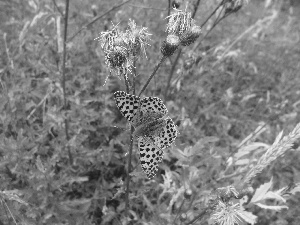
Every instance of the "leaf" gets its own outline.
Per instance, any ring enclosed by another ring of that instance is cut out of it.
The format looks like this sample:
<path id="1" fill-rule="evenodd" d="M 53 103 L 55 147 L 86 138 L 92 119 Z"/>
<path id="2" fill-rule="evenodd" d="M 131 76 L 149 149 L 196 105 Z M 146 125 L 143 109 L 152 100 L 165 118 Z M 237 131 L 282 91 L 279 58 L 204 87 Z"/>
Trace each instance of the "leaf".
<path id="1" fill-rule="evenodd" d="M 252 198 L 251 201 L 253 203 L 257 202 L 261 200 L 265 199 L 265 196 L 267 192 L 268 192 L 272 185 L 272 180 L 271 178 L 270 182 L 266 183 L 262 185 L 258 188 L 256 189 L 255 193 Z"/>
<path id="2" fill-rule="evenodd" d="M 260 203 L 256 203 L 254 204 L 260 207 L 260 208 L 273 210 L 278 211 L 282 210 L 283 209 L 287 209 L 289 208 L 285 205 L 281 206 L 270 206 Z"/>
<path id="3" fill-rule="evenodd" d="M 254 215 L 250 212 L 244 210 L 242 211 L 243 210 L 238 210 L 237 213 L 244 221 L 251 224 L 252 225 L 254 225 L 256 222 L 257 216 Z"/>
<path id="4" fill-rule="evenodd" d="M 266 193 L 265 198 L 266 199 L 274 199 L 282 202 L 286 202 L 286 200 L 279 194 L 275 192 L 271 191 L 270 191 Z"/>
<path id="5" fill-rule="evenodd" d="M 296 192 L 300 192 L 300 183 L 297 183 L 295 188 L 294 188 L 289 192 L 294 195 Z"/>

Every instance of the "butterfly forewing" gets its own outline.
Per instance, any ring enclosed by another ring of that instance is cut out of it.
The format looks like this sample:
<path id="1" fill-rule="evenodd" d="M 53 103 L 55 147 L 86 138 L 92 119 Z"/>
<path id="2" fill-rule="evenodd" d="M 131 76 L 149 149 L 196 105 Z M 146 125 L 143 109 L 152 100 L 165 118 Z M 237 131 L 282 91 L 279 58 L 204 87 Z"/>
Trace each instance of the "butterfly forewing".
<path id="1" fill-rule="evenodd" d="M 157 113 L 165 115 L 169 112 L 168 111 L 165 105 L 164 105 L 162 100 L 156 97 L 146 97 L 141 100 L 141 111 L 144 113 Z"/>
<path id="2" fill-rule="evenodd" d="M 126 92 L 120 91 L 118 91 L 114 93 L 114 95 L 117 106 L 124 117 L 131 123 L 134 117 L 137 113 L 138 109 L 139 109 L 140 99 L 138 96 L 127 94 Z"/>

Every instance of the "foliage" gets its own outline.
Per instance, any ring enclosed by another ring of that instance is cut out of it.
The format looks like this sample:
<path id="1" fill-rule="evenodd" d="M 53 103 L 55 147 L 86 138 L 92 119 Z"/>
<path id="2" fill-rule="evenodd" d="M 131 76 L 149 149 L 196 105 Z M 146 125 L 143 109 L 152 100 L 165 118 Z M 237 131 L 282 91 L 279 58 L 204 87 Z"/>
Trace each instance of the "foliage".
<path id="1" fill-rule="evenodd" d="M 294 41 L 299 32 L 299 16 L 290 12 L 300 10 L 295 2 L 287 11 L 286 4 L 254 1 L 246 5 L 246 1 L 233 0 L 207 1 L 143 1 L 70 1 L 70 8 L 66 9 L 64 0 L 13 0 L 0 3 L 1 43 L 2 54 L 0 58 L 0 105 L 1 205 L 0 224 L 235 224 L 298 224 L 299 187 L 299 96 L 297 74 L 299 70 L 299 40 Z M 118 90 L 162 98 L 179 130 L 176 145 L 164 150 L 165 154 L 157 176 L 151 180 L 146 179 L 139 164 L 136 141 L 131 139 L 133 130 L 128 128 L 111 95 Z M 67 40 L 64 44 L 64 16 L 69 11 Z M 292 131 L 286 135 L 279 131 L 284 128 Z M 176 6 L 176 10 L 167 9 L 171 5 Z"/>

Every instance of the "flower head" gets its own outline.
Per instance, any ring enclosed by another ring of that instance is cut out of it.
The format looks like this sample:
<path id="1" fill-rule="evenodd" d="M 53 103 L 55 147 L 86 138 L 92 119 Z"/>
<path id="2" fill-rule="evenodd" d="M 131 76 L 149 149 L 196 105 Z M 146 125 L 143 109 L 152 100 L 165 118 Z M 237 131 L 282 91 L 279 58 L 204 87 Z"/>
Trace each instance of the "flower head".
<path id="1" fill-rule="evenodd" d="M 192 20 L 191 12 L 188 12 L 180 10 L 174 9 L 175 11 L 176 12 L 167 17 L 168 19 L 169 17 L 169 21 L 167 25 L 167 30 L 166 28 L 167 33 L 172 34 L 180 35 L 189 30 L 190 30 L 191 27 L 193 23 L 193 18 Z"/>
<path id="2" fill-rule="evenodd" d="M 143 52 L 146 56 L 146 49 L 147 45 L 151 45 L 149 43 L 150 39 L 149 36 L 152 35 L 148 33 L 146 27 L 137 26 L 135 22 L 136 21 L 130 20 L 128 24 L 128 28 L 126 31 L 127 36 L 131 52 L 134 57 L 140 56 Z"/>

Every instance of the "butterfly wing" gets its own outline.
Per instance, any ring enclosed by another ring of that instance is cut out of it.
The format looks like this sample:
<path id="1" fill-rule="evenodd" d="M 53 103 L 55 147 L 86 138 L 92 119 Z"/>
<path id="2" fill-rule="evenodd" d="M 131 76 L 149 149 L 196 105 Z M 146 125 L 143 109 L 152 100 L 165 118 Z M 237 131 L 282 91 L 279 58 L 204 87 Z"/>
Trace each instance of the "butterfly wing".
<path id="1" fill-rule="evenodd" d="M 146 97 L 141 100 L 141 109 L 140 109 L 143 114 L 158 114 L 167 115 L 168 111 L 166 107 L 161 99 L 156 97 Z"/>
<path id="2" fill-rule="evenodd" d="M 122 91 L 118 91 L 114 93 L 114 97 L 116 102 L 116 104 L 120 111 L 123 116 L 130 122 L 132 122 L 133 119 L 138 110 L 139 106 L 140 99 L 138 96 L 127 94 L 126 92 Z"/>
<path id="3" fill-rule="evenodd" d="M 141 137 L 138 140 L 138 145 L 140 154 L 140 158 L 141 166 L 143 170 L 148 178 L 148 179 L 152 179 L 155 176 L 158 169 L 158 164 L 162 161 L 163 157 L 163 151 L 153 144 L 153 142 L 145 139 Z"/>
<path id="4" fill-rule="evenodd" d="M 158 148 L 163 150 L 164 149 L 170 146 L 175 140 L 177 136 L 177 131 L 176 126 L 173 121 L 170 117 L 169 117 L 165 119 L 166 123 L 166 124 L 162 129 L 159 134 L 153 137 L 154 142 L 153 142 L 155 146 L 159 147 Z"/>

